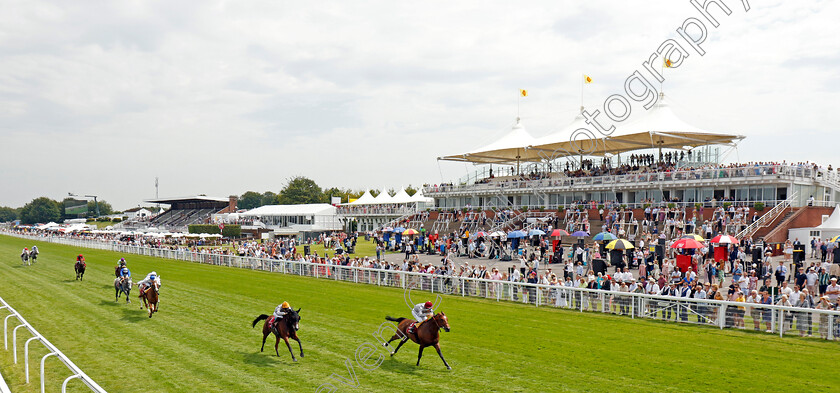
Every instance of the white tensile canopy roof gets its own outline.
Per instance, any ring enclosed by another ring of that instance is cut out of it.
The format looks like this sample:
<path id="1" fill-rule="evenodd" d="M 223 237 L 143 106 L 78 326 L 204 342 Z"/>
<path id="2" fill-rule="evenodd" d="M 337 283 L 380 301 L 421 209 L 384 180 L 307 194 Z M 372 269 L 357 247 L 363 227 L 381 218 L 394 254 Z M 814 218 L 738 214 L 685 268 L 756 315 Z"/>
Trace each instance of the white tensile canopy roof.
<path id="1" fill-rule="evenodd" d="M 837 205 L 834 210 L 827 220 L 815 228 L 818 229 L 840 229 L 840 205 Z"/>
<path id="2" fill-rule="evenodd" d="M 570 138 L 577 129 L 588 127 L 582 114 L 578 113 L 572 121 L 558 131 L 536 139 L 533 145 L 529 146 L 529 151 L 535 151 L 544 159 L 551 160 L 572 155 L 579 155 L 578 151 L 572 151 L 575 146 L 570 145 Z M 581 107 L 581 112 L 583 111 L 583 107 Z"/>
<path id="3" fill-rule="evenodd" d="M 368 204 L 375 203 L 375 198 L 371 195 L 369 191 L 365 190 L 364 194 L 354 201 L 349 203 L 349 204 L 353 205 L 364 204 Z"/>
<path id="4" fill-rule="evenodd" d="M 745 136 L 709 132 L 686 123 L 674 113 L 664 93 L 660 93 L 658 103 L 640 118 L 625 125 L 619 126 L 610 136 L 593 139 L 579 139 L 573 144 L 569 139 L 576 129 L 583 127 L 591 128 L 584 121 L 582 116 L 577 117 L 572 123 L 561 131 L 539 140 L 531 149 L 554 152 L 559 157 L 562 151 L 572 155 L 581 154 L 602 156 L 608 154 L 616 154 L 634 150 L 666 148 L 678 149 L 708 145 L 727 145 L 742 140 Z"/>
<path id="5" fill-rule="evenodd" d="M 478 164 L 506 163 L 549 160 L 576 155 L 599 156 L 622 153 L 635 150 L 664 148 L 677 149 L 692 148 L 708 145 L 731 145 L 743 139 L 743 135 L 716 133 L 698 128 L 685 122 L 674 113 L 664 93 L 660 93 L 659 99 L 656 105 L 642 114 L 639 118 L 617 128 L 610 136 L 600 137 L 579 113 L 571 122 L 560 130 L 544 137 L 534 138 L 524 129 L 518 119 L 511 132 L 491 144 L 464 154 L 439 157 L 439 160 L 470 162 Z M 570 140 L 575 131 L 581 127 L 595 132 L 595 138 L 586 138 L 586 134 L 579 134 L 574 143 Z"/>
<path id="6" fill-rule="evenodd" d="M 494 142 L 482 147 L 463 154 L 440 157 L 437 159 L 441 160 L 458 161 L 480 163 L 512 163 L 526 161 L 540 161 L 542 157 L 535 151 L 529 151 L 527 147 L 534 144 L 536 139 L 528 133 L 518 117 L 516 122 L 509 133 Z"/>

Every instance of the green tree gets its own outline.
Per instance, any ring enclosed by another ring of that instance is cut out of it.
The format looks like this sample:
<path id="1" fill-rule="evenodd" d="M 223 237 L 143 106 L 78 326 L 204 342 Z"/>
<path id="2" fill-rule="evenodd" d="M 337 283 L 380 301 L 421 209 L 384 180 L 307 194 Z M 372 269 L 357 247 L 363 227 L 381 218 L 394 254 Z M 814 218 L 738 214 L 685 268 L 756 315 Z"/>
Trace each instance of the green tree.
<path id="1" fill-rule="evenodd" d="M 52 221 L 57 222 L 61 220 L 61 210 L 60 203 L 51 199 L 44 197 L 39 197 L 30 202 L 23 207 L 20 212 L 21 221 L 26 224 L 45 223 Z"/>
<path id="2" fill-rule="evenodd" d="M 346 193 L 339 188 L 335 187 L 328 188 L 323 191 L 324 196 L 324 200 L 321 202 L 327 203 L 331 203 L 331 197 L 338 197 L 342 198 L 342 203 L 346 198 Z"/>
<path id="3" fill-rule="evenodd" d="M 320 203 L 324 200 L 324 195 L 322 189 L 312 180 L 305 177 L 299 176 L 289 180 L 287 184 L 283 189 L 280 194 L 279 200 L 280 204 L 297 204 Z"/>
<path id="4" fill-rule="evenodd" d="M 99 215 L 102 216 L 113 214 L 114 212 L 111 204 L 103 200 L 99 200 L 98 202 L 90 201 L 88 201 L 87 206 L 87 217 L 96 217 L 97 215 L 96 207 L 97 203 L 99 208 Z"/>
<path id="5" fill-rule="evenodd" d="M 392 196 L 392 198 L 395 194 L 396 196 L 397 191 L 394 189 L 392 188 L 388 190 L 388 195 Z"/>
<path id="6" fill-rule="evenodd" d="M 410 184 L 409 186 L 405 188 L 406 193 L 410 196 L 413 196 L 418 190 L 413 187 Z"/>
<path id="7" fill-rule="evenodd" d="M 18 219 L 18 209 L 7 207 L 0 207 L 0 222 L 10 222 Z"/>
<path id="8" fill-rule="evenodd" d="M 274 205 L 278 204 L 279 196 L 279 195 L 270 191 L 267 191 L 262 194 L 260 204 L 261 202 L 261 206 L 268 205 Z"/>
<path id="9" fill-rule="evenodd" d="M 262 205 L 262 196 L 260 193 L 252 191 L 247 191 L 239 197 L 237 204 L 237 209 L 243 209 L 248 210 L 256 208 Z"/>
<path id="10" fill-rule="evenodd" d="M 371 196 L 376 197 L 382 192 L 378 190 L 375 190 L 371 189 L 369 191 L 371 195 Z"/>

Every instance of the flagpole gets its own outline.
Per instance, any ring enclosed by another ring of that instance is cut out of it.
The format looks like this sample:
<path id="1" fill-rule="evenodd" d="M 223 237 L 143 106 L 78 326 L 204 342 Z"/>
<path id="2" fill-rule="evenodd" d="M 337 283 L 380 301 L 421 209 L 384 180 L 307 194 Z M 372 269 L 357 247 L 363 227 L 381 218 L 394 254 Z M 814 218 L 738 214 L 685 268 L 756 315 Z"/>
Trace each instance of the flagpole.
<path id="1" fill-rule="evenodd" d="M 660 83 L 660 93 L 664 92 L 663 91 L 663 86 L 665 78 L 664 77 L 664 70 L 666 63 L 667 59 L 666 59 L 662 61 L 661 68 L 662 80 Z"/>
<path id="2" fill-rule="evenodd" d="M 581 74 L 580 82 L 581 90 L 580 96 L 581 102 L 581 106 L 580 104 L 581 110 L 582 113 L 583 109 L 583 97 L 584 81 L 585 77 L 584 74 Z"/>

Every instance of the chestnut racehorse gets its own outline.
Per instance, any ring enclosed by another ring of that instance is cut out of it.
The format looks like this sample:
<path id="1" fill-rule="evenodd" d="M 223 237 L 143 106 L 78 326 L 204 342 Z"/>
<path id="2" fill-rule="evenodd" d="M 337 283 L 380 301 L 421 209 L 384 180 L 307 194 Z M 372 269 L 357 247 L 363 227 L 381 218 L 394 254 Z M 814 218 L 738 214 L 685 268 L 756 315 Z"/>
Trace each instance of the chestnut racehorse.
<path id="1" fill-rule="evenodd" d="M 395 355 L 402 345 L 410 339 L 419 345 L 418 359 L 416 365 L 419 366 L 424 347 L 433 346 L 442 360 L 447 369 L 452 370 L 442 355 L 439 343 L 439 330 L 442 329 L 449 333 L 450 329 L 448 319 L 442 311 L 426 321 L 410 335 L 406 333 L 408 327 L 415 323 L 415 320 L 404 318 L 393 318 L 387 315 L 385 320 L 397 322 L 399 333 L 394 335 L 388 342 L 382 345 L 386 346 L 396 339 L 400 339 L 400 342 L 391 354 L 391 357 Z"/>
<path id="2" fill-rule="evenodd" d="M 144 290 L 141 287 L 141 294 L 139 297 L 143 300 L 143 304 L 141 304 L 140 308 L 143 309 L 145 305 L 149 312 L 149 318 L 151 318 L 153 313 L 158 311 L 159 298 L 158 289 L 157 285 L 153 284 Z"/>
<path id="3" fill-rule="evenodd" d="M 261 320 L 265 320 L 262 331 L 263 335 L 262 341 L 261 352 L 264 350 L 265 341 L 270 333 L 274 333 L 276 337 L 275 350 L 276 355 L 279 356 L 278 347 L 280 339 L 284 340 L 292 357 L 293 361 L 297 361 L 289 342 L 289 338 L 298 342 L 300 350 L 300 357 L 304 357 L 301 342 L 296 333 L 299 328 L 299 324 L 300 318 L 299 313 L 301 309 L 295 310 L 292 309 L 283 319 L 272 318 L 268 315 L 264 314 L 259 315 L 252 323 L 252 327 L 255 327 L 256 323 Z M 271 319 L 271 324 L 268 323 Z"/>

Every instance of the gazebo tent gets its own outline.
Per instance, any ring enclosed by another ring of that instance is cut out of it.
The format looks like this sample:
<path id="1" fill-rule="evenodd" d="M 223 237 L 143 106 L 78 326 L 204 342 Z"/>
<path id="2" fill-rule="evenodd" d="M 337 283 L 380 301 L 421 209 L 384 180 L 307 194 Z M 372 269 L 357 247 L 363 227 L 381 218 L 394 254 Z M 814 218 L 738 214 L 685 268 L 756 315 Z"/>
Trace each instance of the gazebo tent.
<path id="1" fill-rule="evenodd" d="M 788 239 L 794 241 L 798 238 L 800 242 L 806 245 L 806 251 L 810 253 L 810 240 L 815 237 L 823 240 L 830 239 L 839 235 L 840 235 L 840 205 L 837 205 L 829 217 L 819 225 L 812 227 L 798 228 L 788 229 Z"/>
<path id="2" fill-rule="evenodd" d="M 392 198 L 391 204 L 392 203 L 412 203 L 414 202 L 411 197 L 407 193 L 404 188 L 401 188 Z"/>
<path id="3" fill-rule="evenodd" d="M 434 198 L 428 198 L 424 196 L 423 191 L 424 190 L 420 189 L 412 196 L 411 197 L 412 201 L 430 204 L 434 204 Z"/>
<path id="4" fill-rule="evenodd" d="M 351 205 L 357 205 L 370 204 L 375 203 L 375 198 L 371 195 L 369 191 L 365 191 L 362 196 L 352 202 L 348 203 Z"/>
<path id="5" fill-rule="evenodd" d="M 374 204 L 384 204 L 393 203 L 392 198 L 388 193 L 387 189 L 383 187 L 383 190 L 375 197 L 373 202 L 371 203 Z"/>

